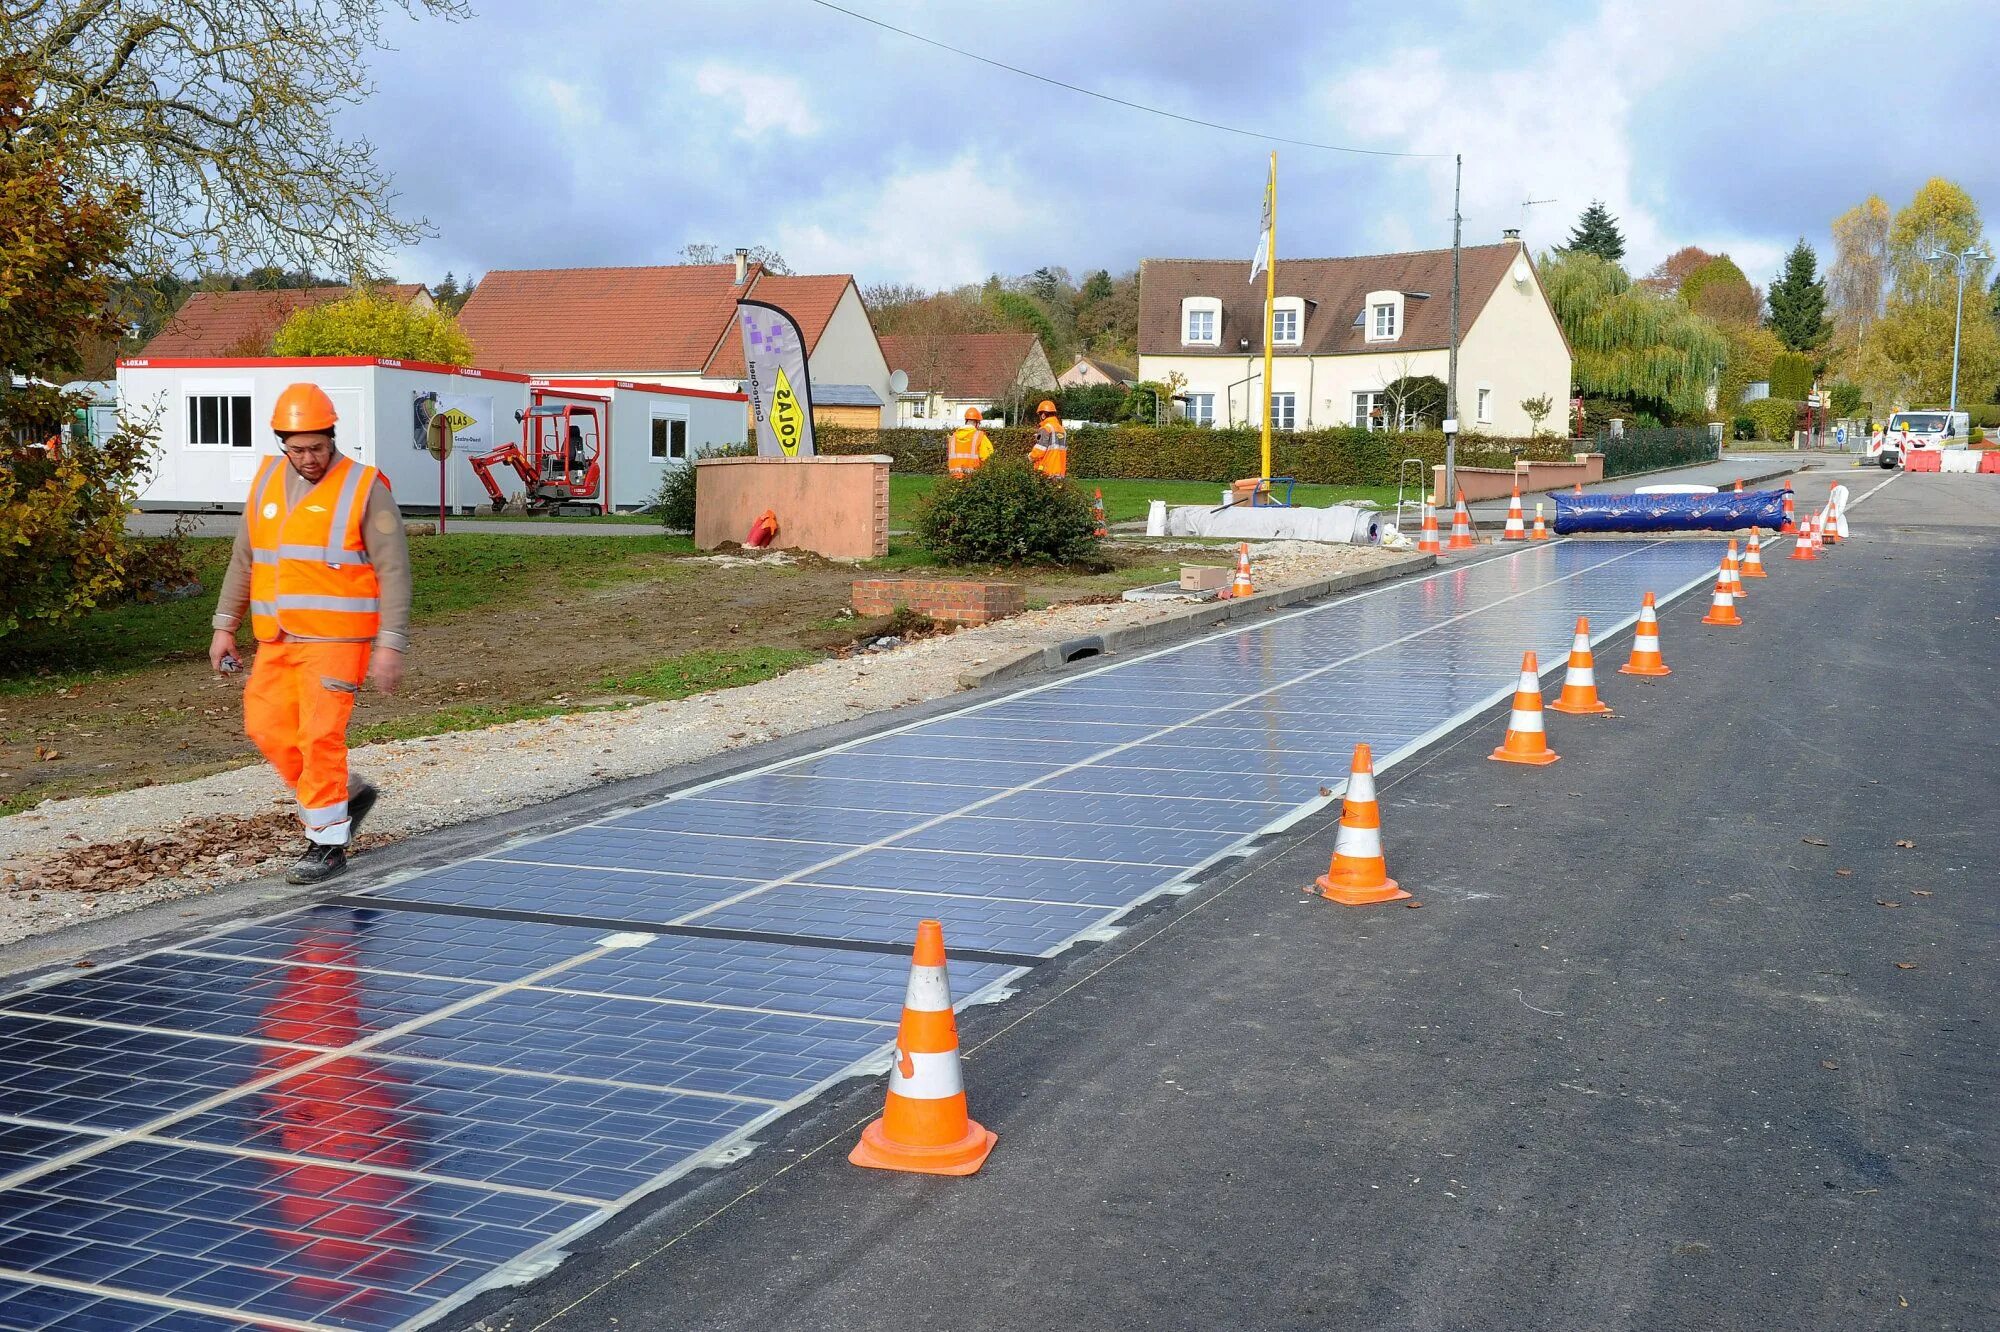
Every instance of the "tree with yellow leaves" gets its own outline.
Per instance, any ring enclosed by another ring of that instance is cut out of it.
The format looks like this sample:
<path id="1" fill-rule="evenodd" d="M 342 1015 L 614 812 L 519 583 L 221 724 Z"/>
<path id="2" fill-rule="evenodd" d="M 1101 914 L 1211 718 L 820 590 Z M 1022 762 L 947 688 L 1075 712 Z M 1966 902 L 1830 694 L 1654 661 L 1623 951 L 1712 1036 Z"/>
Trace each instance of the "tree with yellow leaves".
<path id="1" fill-rule="evenodd" d="M 408 303 L 389 299 L 362 286 L 340 300 L 299 310 L 277 331 L 272 344 L 273 354 L 283 357 L 320 356 L 357 356 L 384 357 L 452 365 L 469 364 L 474 346 L 452 316 L 438 309 L 419 310 Z"/>
<path id="2" fill-rule="evenodd" d="M 1951 389 L 1955 333 L 1958 346 L 1958 377 L 1963 399 L 1965 386 L 1991 386 L 2000 375 L 2000 330 L 1980 296 L 1992 261 L 1966 262 L 1963 281 L 1972 294 L 1959 329 L 1957 310 L 1960 277 L 1954 256 L 1977 245 L 1991 254 L 1977 205 L 1963 189 L 1944 178 L 1933 178 L 1919 189 L 1911 204 L 1896 213 L 1886 233 L 1883 256 L 1889 287 L 1882 315 L 1863 332 L 1852 359 L 1852 377 L 1867 389 L 1873 402 L 1897 406 L 1945 406 Z"/>

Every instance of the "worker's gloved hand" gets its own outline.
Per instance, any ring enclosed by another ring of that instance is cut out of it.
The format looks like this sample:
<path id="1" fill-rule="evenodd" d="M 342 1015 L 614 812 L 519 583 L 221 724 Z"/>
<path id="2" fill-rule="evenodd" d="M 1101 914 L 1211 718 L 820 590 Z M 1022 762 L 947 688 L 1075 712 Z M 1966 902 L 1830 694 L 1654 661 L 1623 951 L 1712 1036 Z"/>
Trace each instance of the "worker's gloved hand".
<path id="1" fill-rule="evenodd" d="M 218 629 L 213 632 L 208 656 L 212 669 L 219 673 L 225 672 L 225 658 L 241 663 L 235 651 L 236 643 L 235 631 Z M 228 669 L 240 669 L 240 665 Z"/>
<path id="2" fill-rule="evenodd" d="M 400 687 L 404 672 L 404 662 L 402 650 L 377 646 L 372 654 L 370 677 L 376 688 L 384 694 L 395 694 Z"/>

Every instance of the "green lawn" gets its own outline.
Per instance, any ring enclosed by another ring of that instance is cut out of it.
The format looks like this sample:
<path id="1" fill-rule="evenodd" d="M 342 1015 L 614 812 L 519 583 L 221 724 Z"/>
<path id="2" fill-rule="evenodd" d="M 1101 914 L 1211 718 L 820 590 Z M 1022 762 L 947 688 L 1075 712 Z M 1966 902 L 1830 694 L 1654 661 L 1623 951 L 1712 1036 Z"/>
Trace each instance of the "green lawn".
<path id="1" fill-rule="evenodd" d="M 1220 503 L 1223 486 L 1206 482 L 1166 480 L 1097 479 L 1077 477 L 1071 482 L 1087 491 L 1102 489 L 1108 522 L 1143 521 L 1151 500 L 1162 499 L 1172 505 Z M 1311 508 L 1370 499 L 1385 509 L 1394 505 L 1397 493 L 1393 486 L 1353 486 L 1299 485 L 1293 493 L 1294 502 Z M 896 474 L 890 477 L 890 521 L 893 528 L 906 529 L 914 525 L 917 510 L 941 478 L 934 475 Z"/>
<path id="2" fill-rule="evenodd" d="M 678 574 L 671 557 L 693 553 L 688 537 L 551 537 L 448 532 L 444 537 L 417 537 L 411 542 L 417 623 L 518 596 L 524 580 L 554 577 L 562 586 L 591 586 L 640 577 L 666 577 Z M 7 635 L 0 673 L 0 694 L 35 692 L 94 678 L 120 675 L 165 661 L 205 659 L 210 620 L 231 544 L 224 538 L 196 538 L 189 542 L 203 589 L 198 596 L 155 604 L 126 604 L 100 610 L 64 626 L 36 626 Z"/>
<path id="3" fill-rule="evenodd" d="M 612 525 L 636 525 L 660 528 L 661 518 L 655 513 L 615 513 L 608 515 L 574 515 L 566 516 L 539 514 L 532 515 L 520 512 L 509 511 L 500 514 L 448 515 L 447 529 L 461 523 L 481 524 L 498 522 L 513 523 L 550 523 Z M 425 521 L 425 516 L 419 507 L 405 515 L 413 521 Z"/>

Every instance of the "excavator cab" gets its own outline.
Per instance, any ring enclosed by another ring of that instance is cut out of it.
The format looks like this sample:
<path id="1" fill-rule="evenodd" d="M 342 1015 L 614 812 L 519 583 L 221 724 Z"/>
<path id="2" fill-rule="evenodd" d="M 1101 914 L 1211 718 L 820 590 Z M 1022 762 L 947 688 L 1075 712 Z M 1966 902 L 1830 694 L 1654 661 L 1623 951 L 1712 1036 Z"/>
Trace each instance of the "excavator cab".
<path id="1" fill-rule="evenodd" d="M 601 490 L 602 417 L 598 406 L 586 403 L 538 403 L 517 414 L 522 426 L 522 440 L 469 461 L 491 498 L 494 512 L 503 512 L 507 499 L 490 473 L 495 466 L 511 467 L 526 487 L 522 504 L 529 513 L 559 513 L 571 507 L 598 513 L 608 512 Z"/>

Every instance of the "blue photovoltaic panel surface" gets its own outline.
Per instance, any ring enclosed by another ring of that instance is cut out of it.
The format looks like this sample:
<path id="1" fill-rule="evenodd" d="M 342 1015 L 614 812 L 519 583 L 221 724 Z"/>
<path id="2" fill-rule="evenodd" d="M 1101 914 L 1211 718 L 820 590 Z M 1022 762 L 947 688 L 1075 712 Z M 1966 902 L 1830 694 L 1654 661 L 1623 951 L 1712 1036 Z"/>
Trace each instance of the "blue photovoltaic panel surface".
<path id="1" fill-rule="evenodd" d="M 893 1037 L 917 921 L 942 919 L 961 1000 L 1019 974 L 1009 957 L 1051 954 L 1284 819 L 1343 780 L 1353 743 L 1367 740 L 1381 761 L 1512 688 L 1523 649 L 1559 668 L 1579 613 L 1604 630 L 1633 616 L 1642 591 L 1670 594 L 1714 569 L 1713 543 L 1552 544 L 1262 622 L 741 776 L 382 887 L 369 907 L 321 905 L 0 998 L 0 1332 L 246 1332 L 267 1318 L 309 1328 L 391 1329 L 428 1319 L 509 1265 L 676 1173 L 885 1050 Z"/>

